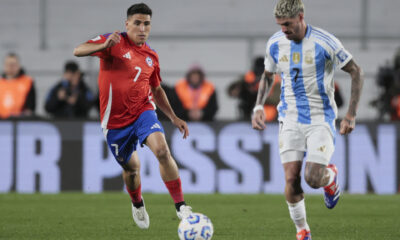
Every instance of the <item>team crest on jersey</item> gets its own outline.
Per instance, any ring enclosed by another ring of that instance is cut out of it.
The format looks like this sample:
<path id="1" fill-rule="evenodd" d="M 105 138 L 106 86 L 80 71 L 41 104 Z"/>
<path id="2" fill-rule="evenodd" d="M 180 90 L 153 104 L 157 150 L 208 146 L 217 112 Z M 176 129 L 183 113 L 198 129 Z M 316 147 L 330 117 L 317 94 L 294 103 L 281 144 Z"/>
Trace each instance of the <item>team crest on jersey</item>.
<path id="1" fill-rule="evenodd" d="M 300 52 L 294 52 L 292 56 L 292 60 L 294 64 L 296 64 L 300 63 Z"/>
<path id="2" fill-rule="evenodd" d="M 150 57 L 146 57 L 146 61 L 149 66 L 152 67 L 153 66 L 153 62 L 151 58 Z"/>
<path id="3" fill-rule="evenodd" d="M 312 50 L 307 50 L 305 54 L 305 62 L 308 64 L 313 64 L 313 55 Z"/>

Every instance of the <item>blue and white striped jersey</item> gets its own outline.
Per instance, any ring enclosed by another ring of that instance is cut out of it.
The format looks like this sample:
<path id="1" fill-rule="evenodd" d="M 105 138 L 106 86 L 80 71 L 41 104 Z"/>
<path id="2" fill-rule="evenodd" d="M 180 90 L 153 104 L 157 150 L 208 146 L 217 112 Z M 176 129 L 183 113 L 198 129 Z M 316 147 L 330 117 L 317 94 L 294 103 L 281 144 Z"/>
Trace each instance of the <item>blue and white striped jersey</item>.
<path id="1" fill-rule="evenodd" d="M 333 123 L 337 115 L 337 108 L 334 99 L 334 84 L 333 77 L 335 68 L 342 68 L 352 59 L 352 55 L 344 48 L 339 40 L 331 34 L 319 28 L 307 25 L 306 35 L 302 41 L 298 43 L 287 39 L 285 35 L 282 31 L 277 32 L 268 40 L 265 61 L 265 67 L 266 71 L 281 75 L 282 82 L 281 87 L 281 96 L 280 103 L 277 107 L 280 121 L 286 119 L 306 124 L 326 122 L 334 129 Z"/>

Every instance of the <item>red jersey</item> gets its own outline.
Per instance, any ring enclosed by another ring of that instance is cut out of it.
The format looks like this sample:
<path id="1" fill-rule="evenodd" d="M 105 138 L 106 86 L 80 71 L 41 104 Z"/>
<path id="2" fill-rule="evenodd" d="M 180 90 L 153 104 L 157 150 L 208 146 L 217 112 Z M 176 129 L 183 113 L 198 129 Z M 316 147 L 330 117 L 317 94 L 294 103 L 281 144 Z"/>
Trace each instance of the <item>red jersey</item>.
<path id="1" fill-rule="evenodd" d="M 128 37 L 127 32 L 121 33 L 121 41 L 117 44 L 102 51 L 97 52 L 91 55 L 100 57 L 100 68 L 98 82 L 99 88 L 101 124 L 102 128 L 113 129 L 124 127 L 132 123 L 146 110 L 154 110 L 155 106 L 152 100 L 151 87 L 155 87 L 159 86 L 161 81 L 158 57 L 157 53 L 149 47 L 146 43 L 139 47 L 132 42 Z M 88 43 L 104 43 L 110 34 L 104 34 L 96 37 L 88 41 Z"/>

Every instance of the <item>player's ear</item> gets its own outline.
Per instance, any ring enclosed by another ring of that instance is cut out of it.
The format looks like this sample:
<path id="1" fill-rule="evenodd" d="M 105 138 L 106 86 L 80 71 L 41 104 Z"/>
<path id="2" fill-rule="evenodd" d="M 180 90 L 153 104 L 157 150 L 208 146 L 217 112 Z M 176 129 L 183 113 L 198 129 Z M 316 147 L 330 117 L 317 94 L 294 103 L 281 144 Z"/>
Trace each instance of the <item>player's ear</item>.
<path id="1" fill-rule="evenodd" d="M 298 16 L 299 16 L 299 20 L 301 21 L 304 20 L 304 13 L 300 12 Z"/>

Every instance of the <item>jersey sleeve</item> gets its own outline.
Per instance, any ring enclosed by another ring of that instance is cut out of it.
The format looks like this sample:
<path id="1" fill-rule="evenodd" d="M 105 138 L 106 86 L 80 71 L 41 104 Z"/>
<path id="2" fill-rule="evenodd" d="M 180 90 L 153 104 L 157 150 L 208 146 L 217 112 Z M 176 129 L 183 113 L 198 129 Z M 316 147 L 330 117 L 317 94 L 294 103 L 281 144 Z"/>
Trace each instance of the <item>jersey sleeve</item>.
<path id="1" fill-rule="evenodd" d="M 274 73 L 277 71 L 277 62 L 279 51 L 278 46 L 278 42 L 272 43 L 272 45 L 270 41 L 268 41 L 266 49 L 265 60 L 264 59 L 265 70 L 269 72 Z"/>
<path id="2" fill-rule="evenodd" d="M 161 77 L 160 72 L 160 68 L 158 63 L 154 66 L 154 70 L 153 73 L 150 78 L 149 81 L 149 83 L 151 87 L 155 88 L 159 86 L 162 80 Z"/>
<path id="3" fill-rule="evenodd" d="M 102 34 L 104 35 L 99 35 L 87 41 L 87 43 L 101 44 L 105 42 L 110 34 Z M 96 52 L 90 55 L 92 56 L 96 56 L 100 58 L 107 58 L 110 54 L 110 50 L 109 48 L 101 51 Z"/>
<path id="4" fill-rule="evenodd" d="M 352 57 L 351 53 L 344 48 L 341 42 L 337 38 L 332 35 L 331 34 L 332 39 L 334 42 L 333 47 L 334 47 L 332 52 L 331 55 L 335 67 L 340 69 L 344 67 L 352 58 Z"/>

